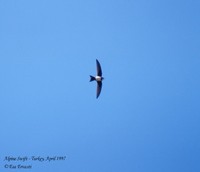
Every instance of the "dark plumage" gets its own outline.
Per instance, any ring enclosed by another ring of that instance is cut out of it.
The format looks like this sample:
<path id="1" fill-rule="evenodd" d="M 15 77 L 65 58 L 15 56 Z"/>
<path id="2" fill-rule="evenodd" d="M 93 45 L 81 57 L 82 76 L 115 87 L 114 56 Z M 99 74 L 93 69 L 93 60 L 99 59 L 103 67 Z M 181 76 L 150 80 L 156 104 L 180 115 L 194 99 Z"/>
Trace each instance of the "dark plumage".
<path id="1" fill-rule="evenodd" d="M 101 92 L 102 86 L 102 81 L 104 78 L 102 76 L 102 71 L 101 66 L 98 60 L 96 58 L 96 63 L 97 73 L 96 77 L 90 75 L 90 82 L 95 80 L 97 82 L 96 97 L 97 98 L 98 98 Z"/>

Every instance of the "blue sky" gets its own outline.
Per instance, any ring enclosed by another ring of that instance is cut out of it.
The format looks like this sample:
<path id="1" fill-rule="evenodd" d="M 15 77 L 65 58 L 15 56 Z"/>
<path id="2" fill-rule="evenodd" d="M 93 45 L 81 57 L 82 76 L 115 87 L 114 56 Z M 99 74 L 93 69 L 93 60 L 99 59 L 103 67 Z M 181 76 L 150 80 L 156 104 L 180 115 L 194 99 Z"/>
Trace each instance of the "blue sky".
<path id="1" fill-rule="evenodd" d="M 6 1 L 0 0 L 0 115 L 1 119 L 0 126 L 1 149 L 0 153 L 1 163 L 0 171 L 10 171 L 4 168 L 5 164 L 18 164 L 19 162 L 10 163 L 3 161 L 6 155 L 15 157 L 22 156 L 67 156 L 66 160 L 49 163 L 29 161 L 20 164 L 27 165 L 31 164 L 33 172 L 48 171 L 66 171 L 70 172 L 89 171 L 98 172 L 119 171 L 156 172 L 199 171 L 200 147 L 200 90 L 200 67 L 200 19 L 200 1 L 170 0 L 166 1 L 152 0 L 120 0 L 94 1 L 36 0 L 32 1 L 20 0 L 12 0 Z M 100 97 L 96 100 L 96 83 L 89 83 L 89 75 L 96 75 L 96 58 L 100 61 L 105 79 Z"/>

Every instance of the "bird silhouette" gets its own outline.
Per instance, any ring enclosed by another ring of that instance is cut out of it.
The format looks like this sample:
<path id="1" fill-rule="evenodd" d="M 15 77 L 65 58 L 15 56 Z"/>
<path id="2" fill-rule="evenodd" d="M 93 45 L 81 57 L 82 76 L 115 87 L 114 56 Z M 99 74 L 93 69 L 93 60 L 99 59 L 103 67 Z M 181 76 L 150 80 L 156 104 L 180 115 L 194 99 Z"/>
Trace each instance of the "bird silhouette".
<path id="1" fill-rule="evenodd" d="M 102 88 L 102 81 L 104 78 L 102 76 L 102 71 L 101 66 L 98 60 L 96 58 L 96 62 L 97 74 L 95 77 L 91 75 L 90 76 L 90 83 L 92 81 L 96 81 L 97 82 L 96 97 L 97 98 L 98 98 L 101 92 Z"/>

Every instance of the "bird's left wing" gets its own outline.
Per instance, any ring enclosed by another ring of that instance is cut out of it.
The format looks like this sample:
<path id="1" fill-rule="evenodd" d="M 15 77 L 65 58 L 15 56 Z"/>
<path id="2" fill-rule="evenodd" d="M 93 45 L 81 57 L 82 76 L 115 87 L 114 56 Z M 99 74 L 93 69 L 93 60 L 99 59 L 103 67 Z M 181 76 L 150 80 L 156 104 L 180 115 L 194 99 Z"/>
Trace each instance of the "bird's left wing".
<path id="1" fill-rule="evenodd" d="M 98 81 L 97 84 L 96 97 L 97 98 L 98 98 L 101 92 L 102 86 L 102 82 L 100 81 Z"/>

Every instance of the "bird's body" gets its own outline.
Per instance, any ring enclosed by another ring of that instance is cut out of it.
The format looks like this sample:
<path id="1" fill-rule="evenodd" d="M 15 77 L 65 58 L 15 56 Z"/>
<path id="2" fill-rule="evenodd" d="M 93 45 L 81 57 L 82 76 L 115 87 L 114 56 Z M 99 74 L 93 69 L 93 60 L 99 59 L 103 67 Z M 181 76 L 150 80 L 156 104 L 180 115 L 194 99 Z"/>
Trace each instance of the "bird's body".
<path id="1" fill-rule="evenodd" d="M 100 76 L 96 76 L 95 79 L 97 81 L 102 81 L 104 79 Z"/>
<path id="2" fill-rule="evenodd" d="M 102 72 L 100 64 L 98 60 L 96 59 L 97 73 L 97 75 L 95 77 L 90 75 L 90 82 L 95 80 L 97 83 L 96 99 L 97 98 L 98 98 L 101 92 L 102 86 L 102 81 L 104 78 L 102 76 Z"/>

